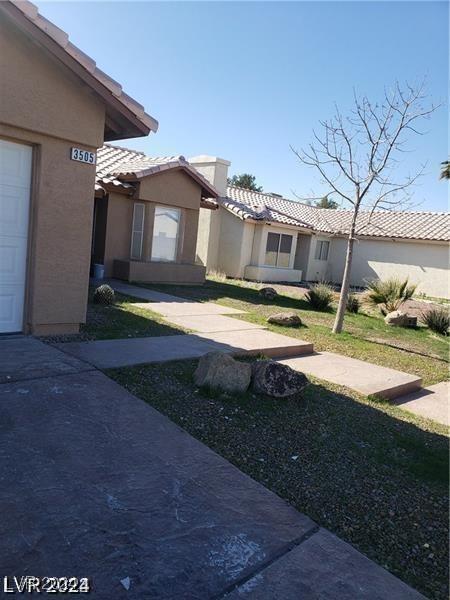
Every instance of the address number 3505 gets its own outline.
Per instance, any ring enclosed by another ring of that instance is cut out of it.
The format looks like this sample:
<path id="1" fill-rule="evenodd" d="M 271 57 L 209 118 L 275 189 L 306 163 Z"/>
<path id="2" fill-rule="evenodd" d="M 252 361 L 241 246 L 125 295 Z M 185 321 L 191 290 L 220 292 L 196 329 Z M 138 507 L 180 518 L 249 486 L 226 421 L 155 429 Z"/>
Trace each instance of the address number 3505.
<path id="1" fill-rule="evenodd" d="M 88 151 L 73 147 L 71 150 L 71 159 L 76 161 L 85 163 L 90 164 L 96 164 L 96 154 Z"/>

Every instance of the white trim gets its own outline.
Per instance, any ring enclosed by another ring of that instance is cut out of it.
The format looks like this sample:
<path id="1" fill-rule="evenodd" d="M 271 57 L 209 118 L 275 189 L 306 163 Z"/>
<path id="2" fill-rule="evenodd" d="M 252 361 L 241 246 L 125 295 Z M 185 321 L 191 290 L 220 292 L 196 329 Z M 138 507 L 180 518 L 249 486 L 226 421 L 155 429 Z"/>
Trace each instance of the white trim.
<path id="1" fill-rule="evenodd" d="M 144 233 L 145 211 L 145 203 L 141 203 L 135 202 L 133 209 L 133 218 L 131 235 L 130 254 L 130 260 L 142 260 L 142 253 Z M 133 248 L 134 236 L 139 233 L 141 237 L 140 239 L 139 256 L 133 256 Z M 136 227 L 136 220 L 137 216 L 136 209 L 138 207 L 142 207 L 142 217 L 141 222 L 140 229 Z"/>

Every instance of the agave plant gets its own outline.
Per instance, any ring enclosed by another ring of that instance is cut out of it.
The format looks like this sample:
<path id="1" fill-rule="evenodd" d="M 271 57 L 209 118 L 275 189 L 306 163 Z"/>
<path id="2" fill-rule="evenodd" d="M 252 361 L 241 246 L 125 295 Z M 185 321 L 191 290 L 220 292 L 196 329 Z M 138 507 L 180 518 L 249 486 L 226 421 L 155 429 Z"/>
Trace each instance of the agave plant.
<path id="1" fill-rule="evenodd" d="M 436 307 L 422 313 L 421 318 L 422 322 L 428 326 L 431 330 L 442 335 L 449 335 L 450 323 L 450 312 L 448 308 L 440 307 Z"/>
<path id="2" fill-rule="evenodd" d="M 417 286 L 409 283 L 407 277 L 404 281 L 394 277 L 384 280 L 376 280 L 368 282 L 367 287 L 367 298 L 368 302 L 375 306 L 379 307 L 380 311 L 384 315 L 399 309 L 402 304 L 413 296 Z"/>
<path id="3" fill-rule="evenodd" d="M 334 291 L 333 287 L 326 283 L 322 282 L 323 283 L 313 284 L 309 290 L 305 295 L 305 299 L 311 307 L 316 310 L 325 311 L 329 310 L 332 304 L 334 297 Z"/>

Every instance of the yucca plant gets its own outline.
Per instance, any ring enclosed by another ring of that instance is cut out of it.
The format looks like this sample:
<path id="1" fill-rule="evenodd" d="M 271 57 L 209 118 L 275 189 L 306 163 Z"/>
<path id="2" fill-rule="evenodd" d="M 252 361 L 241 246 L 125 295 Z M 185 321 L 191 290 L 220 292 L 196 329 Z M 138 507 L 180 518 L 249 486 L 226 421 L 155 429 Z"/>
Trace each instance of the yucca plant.
<path id="1" fill-rule="evenodd" d="M 347 312 L 356 314 L 357 313 L 358 313 L 361 306 L 361 300 L 356 294 L 350 293 L 348 297 L 347 302 L 346 308 Z"/>
<path id="2" fill-rule="evenodd" d="M 436 307 L 438 308 L 433 308 L 428 311 L 422 313 L 420 318 L 422 322 L 426 325 L 433 331 L 442 335 L 449 335 L 450 323 L 450 311 L 443 307 Z"/>
<path id="3" fill-rule="evenodd" d="M 394 277 L 384 280 L 376 280 L 372 281 L 367 284 L 367 300 L 373 305 L 378 307 L 384 316 L 391 312 L 397 311 L 404 302 L 412 297 L 415 291 L 417 286 L 409 283 L 407 277 L 404 281 Z"/>
<path id="4" fill-rule="evenodd" d="M 108 305 L 113 304 L 115 300 L 115 296 L 114 291 L 109 285 L 103 284 L 95 289 L 93 296 L 93 302 L 97 304 Z"/>
<path id="5" fill-rule="evenodd" d="M 319 283 L 311 286 L 309 290 L 305 295 L 305 299 L 313 309 L 318 310 L 325 311 L 330 308 L 334 298 L 334 291 L 333 287 L 328 284 L 324 283 Z"/>

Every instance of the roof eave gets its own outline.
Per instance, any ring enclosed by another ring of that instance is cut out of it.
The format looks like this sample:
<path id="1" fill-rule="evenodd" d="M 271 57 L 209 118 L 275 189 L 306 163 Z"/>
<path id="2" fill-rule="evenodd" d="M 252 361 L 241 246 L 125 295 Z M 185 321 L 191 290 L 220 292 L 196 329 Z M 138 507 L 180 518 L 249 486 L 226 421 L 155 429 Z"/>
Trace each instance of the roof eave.
<path id="1" fill-rule="evenodd" d="M 156 132 L 158 128 L 158 122 L 144 111 L 143 107 L 123 92 L 121 86 L 96 67 L 95 62 L 75 46 L 68 41 L 68 36 L 54 25 L 39 15 L 35 6 L 30 2 L 0 2 L 0 9 L 15 25 L 35 42 L 63 64 L 91 88 L 104 102 L 106 107 L 105 136 L 105 141 L 147 136 L 151 131 Z"/>

